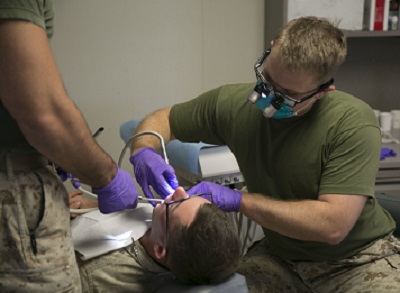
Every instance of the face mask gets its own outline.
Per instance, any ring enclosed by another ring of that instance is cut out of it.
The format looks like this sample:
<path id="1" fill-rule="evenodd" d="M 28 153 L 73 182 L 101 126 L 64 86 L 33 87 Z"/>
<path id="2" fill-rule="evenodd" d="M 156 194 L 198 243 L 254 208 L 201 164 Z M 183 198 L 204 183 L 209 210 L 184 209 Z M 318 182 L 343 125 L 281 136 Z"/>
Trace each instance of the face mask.
<path id="1" fill-rule="evenodd" d="M 312 100 L 314 100 L 314 98 L 309 101 L 305 106 L 298 110 L 294 112 L 291 111 L 291 107 L 290 107 L 284 103 L 280 103 L 276 101 L 275 97 L 267 96 L 263 93 L 262 92 L 261 97 L 261 98 L 256 101 L 256 105 L 263 113 L 263 114 L 266 118 L 270 118 L 279 119 L 288 118 L 296 116 L 307 107 Z"/>

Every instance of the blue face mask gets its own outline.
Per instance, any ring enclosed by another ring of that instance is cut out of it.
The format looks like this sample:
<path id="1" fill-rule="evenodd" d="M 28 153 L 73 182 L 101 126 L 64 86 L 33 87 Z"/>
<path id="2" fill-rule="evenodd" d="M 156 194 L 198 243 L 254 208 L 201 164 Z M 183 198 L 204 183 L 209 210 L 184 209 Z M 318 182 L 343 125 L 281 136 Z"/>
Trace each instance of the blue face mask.
<path id="1" fill-rule="evenodd" d="M 276 119 L 289 118 L 295 116 L 297 116 L 298 111 L 294 112 L 291 111 L 291 107 L 290 107 L 284 103 L 280 103 L 276 101 L 275 97 L 267 96 L 263 93 L 262 93 L 260 98 L 256 101 L 256 106 L 262 111 L 264 116 L 267 118 L 272 118 Z M 271 104 L 275 103 L 280 106 L 279 110 L 278 110 Z"/>

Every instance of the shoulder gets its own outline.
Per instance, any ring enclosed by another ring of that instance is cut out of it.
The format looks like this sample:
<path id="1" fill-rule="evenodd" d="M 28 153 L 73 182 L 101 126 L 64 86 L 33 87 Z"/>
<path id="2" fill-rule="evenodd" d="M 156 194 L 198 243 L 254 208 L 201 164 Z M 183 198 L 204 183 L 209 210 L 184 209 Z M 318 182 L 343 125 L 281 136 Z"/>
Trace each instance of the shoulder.
<path id="1" fill-rule="evenodd" d="M 215 111 L 213 110 L 223 109 L 225 112 L 233 107 L 237 107 L 241 104 L 247 103 L 247 97 L 254 88 L 255 84 L 251 83 L 252 84 L 229 84 L 218 87 L 205 92 L 197 97 L 191 100 L 178 104 L 174 105 L 171 110 L 171 115 L 175 115 L 177 112 L 186 111 L 193 111 L 196 109 L 201 109 L 203 112 L 205 109 Z"/>
<path id="2" fill-rule="evenodd" d="M 225 98 L 230 99 L 233 97 L 245 97 L 245 99 L 247 99 L 247 95 L 254 89 L 255 85 L 254 83 L 248 83 L 244 84 L 229 84 L 223 85 L 213 89 L 207 91 L 200 95 L 199 97 L 205 97 L 209 98 L 212 97 L 220 99 L 224 99 Z"/>
<path id="3" fill-rule="evenodd" d="M 368 126 L 379 127 L 378 122 L 372 109 L 368 104 L 350 94 L 336 90 L 327 93 L 320 101 L 318 105 L 319 115 L 323 116 L 325 120 L 339 124 L 337 126 L 349 127 Z"/>
<path id="4" fill-rule="evenodd" d="M 222 86 L 218 88 L 220 98 L 225 98 L 229 99 L 233 97 L 244 98 L 245 101 L 247 101 L 247 96 L 254 90 L 255 84 L 256 83 L 242 83 L 240 84 L 229 84 Z"/>

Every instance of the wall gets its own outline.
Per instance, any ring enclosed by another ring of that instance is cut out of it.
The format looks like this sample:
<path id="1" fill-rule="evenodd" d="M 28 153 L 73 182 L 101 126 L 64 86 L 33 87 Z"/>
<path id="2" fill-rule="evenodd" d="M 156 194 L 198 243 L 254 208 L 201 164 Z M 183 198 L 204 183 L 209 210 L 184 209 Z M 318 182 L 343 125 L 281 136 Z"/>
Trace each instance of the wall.
<path id="1" fill-rule="evenodd" d="M 400 36 L 395 37 L 377 37 L 347 38 L 348 46 L 348 54 L 345 62 L 340 69 L 335 77 L 337 89 L 345 91 L 352 94 L 368 103 L 373 108 L 383 111 L 389 111 L 392 109 L 400 109 Z"/>
<path id="2" fill-rule="evenodd" d="M 195 1 L 183 0 L 109 0 L 55 0 L 56 9 L 55 30 L 52 47 L 68 93 L 82 111 L 93 132 L 102 125 L 106 129 L 98 139 L 100 145 L 117 161 L 123 145 L 119 135 L 119 125 L 127 120 L 142 117 L 157 109 L 188 100 L 207 90 L 226 83 L 247 82 L 255 81 L 253 65 L 264 49 L 264 0 L 199 0 Z M 124 169 L 131 170 L 127 156 L 123 165 Z"/>

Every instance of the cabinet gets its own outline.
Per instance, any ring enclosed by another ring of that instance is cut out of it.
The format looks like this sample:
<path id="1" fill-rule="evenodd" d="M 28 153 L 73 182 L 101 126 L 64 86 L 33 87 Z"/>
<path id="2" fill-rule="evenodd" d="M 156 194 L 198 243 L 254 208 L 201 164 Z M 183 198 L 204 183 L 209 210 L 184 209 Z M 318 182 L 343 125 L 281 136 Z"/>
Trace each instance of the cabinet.
<path id="1" fill-rule="evenodd" d="M 388 111 L 392 109 L 400 109 L 400 31 L 345 31 L 347 38 L 348 48 L 348 52 L 346 60 L 337 73 L 335 77 L 335 84 L 337 89 L 350 93 L 366 102 L 373 108 L 384 111 Z M 265 0 L 265 48 L 270 47 L 270 42 L 283 24 L 287 22 L 287 17 L 285 14 L 288 0 Z"/>

